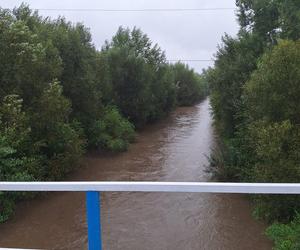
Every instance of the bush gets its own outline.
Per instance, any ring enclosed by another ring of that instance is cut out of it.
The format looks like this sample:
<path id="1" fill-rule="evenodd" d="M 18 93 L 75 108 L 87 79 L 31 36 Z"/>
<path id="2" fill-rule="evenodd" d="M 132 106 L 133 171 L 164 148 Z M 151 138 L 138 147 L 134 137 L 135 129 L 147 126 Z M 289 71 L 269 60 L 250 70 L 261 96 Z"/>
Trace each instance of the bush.
<path id="1" fill-rule="evenodd" d="M 32 175 L 28 173 L 27 169 L 26 158 L 19 156 L 17 150 L 9 146 L 11 144 L 4 135 L 0 133 L 0 181 L 33 181 L 34 179 Z M 8 219 L 8 218 L 13 212 L 15 200 L 23 197 L 26 195 L 24 193 L 16 192 L 12 193 L 6 192 L 0 192 L 0 223 Z"/>
<path id="2" fill-rule="evenodd" d="M 299 250 L 300 248 L 300 216 L 299 214 L 288 224 L 283 224 L 275 223 L 271 226 L 268 228 L 266 232 L 268 237 L 274 241 L 275 245 L 274 249 L 277 250 Z"/>
<path id="3" fill-rule="evenodd" d="M 84 152 L 84 141 L 80 137 L 76 130 L 72 128 L 70 124 L 58 123 L 54 129 L 53 134 L 47 141 L 47 148 L 51 153 L 51 154 L 46 162 L 45 179 L 52 180 L 58 180 L 65 176 L 69 171 L 77 167 L 82 155 Z"/>
<path id="4" fill-rule="evenodd" d="M 238 166 L 234 160 L 235 155 L 236 157 L 236 152 L 234 152 L 235 148 L 229 145 L 231 144 L 227 143 L 224 145 L 219 145 L 217 148 L 213 149 L 208 159 L 209 161 L 209 165 L 206 171 L 210 173 L 214 176 L 212 177 L 215 178 L 219 181 L 235 181 L 240 180 L 241 176 L 240 177 L 241 172 Z"/>
<path id="5" fill-rule="evenodd" d="M 0 181 L 24 181 L 47 180 L 55 180 L 60 179 L 71 169 L 76 166 L 83 152 L 83 142 L 76 130 L 67 122 L 68 114 L 70 107 L 68 101 L 62 95 L 62 89 L 58 83 L 52 83 L 44 90 L 40 100 L 37 100 L 38 106 L 37 112 L 30 116 L 22 110 L 23 100 L 17 95 L 9 95 L 5 96 L 0 107 Z M 19 192 L 10 193 L 6 192 L 0 194 L 0 203 L 1 207 L 0 214 L 0 221 L 6 220 L 13 211 L 15 201 L 31 196 L 31 193 Z M 31 123 L 33 127 L 28 126 Z"/>
<path id="6" fill-rule="evenodd" d="M 126 150 L 130 142 L 134 141 L 134 127 L 129 121 L 122 117 L 116 108 L 111 106 L 106 108 L 103 114 L 102 119 L 96 121 L 91 129 L 90 134 L 90 139 L 89 141 L 91 146 L 96 147 L 103 150 L 110 150 L 115 152 L 122 151 Z"/>

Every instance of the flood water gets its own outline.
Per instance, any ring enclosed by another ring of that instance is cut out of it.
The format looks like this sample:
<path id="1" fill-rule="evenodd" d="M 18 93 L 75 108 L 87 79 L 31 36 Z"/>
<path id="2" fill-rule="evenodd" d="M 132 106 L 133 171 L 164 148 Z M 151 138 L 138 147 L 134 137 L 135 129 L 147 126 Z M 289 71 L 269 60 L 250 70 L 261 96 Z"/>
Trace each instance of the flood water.
<path id="1" fill-rule="evenodd" d="M 218 194 L 164 193 L 112 193 L 102 193 L 102 215 L 103 245 L 104 249 L 141 250 L 188 250 L 209 249 L 216 250 L 221 249 L 230 250 L 271 249 L 271 243 L 264 235 L 265 225 L 254 220 L 251 216 L 251 209 L 250 204 L 246 197 L 240 195 Z M 84 166 L 71 175 L 67 180 L 116 181 L 209 181 L 209 175 L 204 171 L 208 163 L 207 158 L 214 143 L 214 137 L 210 112 L 209 99 L 194 107 L 179 108 L 168 118 L 148 127 L 139 133 L 136 143 L 132 144 L 127 152 L 116 155 L 101 155 L 94 153 L 87 156 L 83 161 Z M 0 247 L 13 247 L 55 249 L 87 249 L 87 228 L 85 218 L 85 193 L 50 193 L 52 194 L 19 204 L 15 216 L 8 222 L 0 226 Z"/>

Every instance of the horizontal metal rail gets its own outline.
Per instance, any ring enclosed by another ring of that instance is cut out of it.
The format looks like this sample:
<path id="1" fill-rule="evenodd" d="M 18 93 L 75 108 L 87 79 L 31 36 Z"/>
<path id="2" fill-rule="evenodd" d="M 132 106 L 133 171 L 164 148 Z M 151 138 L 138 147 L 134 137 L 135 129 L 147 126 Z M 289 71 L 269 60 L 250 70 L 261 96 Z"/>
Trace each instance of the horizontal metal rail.
<path id="1" fill-rule="evenodd" d="M 0 182 L 0 191 L 46 191 L 44 192 L 55 191 L 86 192 L 86 203 L 88 232 L 88 246 L 89 250 L 102 250 L 101 227 L 101 222 L 100 213 L 101 208 L 99 192 L 170 192 L 209 193 L 233 193 L 256 194 L 300 194 L 300 184 L 294 183 L 240 183 L 198 182 Z"/>
<path id="2" fill-rule="evenodd" d="M 0 182 L 0 191 L 73 191 L 87 191 L 110 192 L 114 191 L 119 192 L 184 192 L 207 193 L 235 193 L 258 194 L 300 194 L 300 184 L 294 183 L 231 183 L 209 182 L 117 182 L 111 181 L 113 182 Z"/>
<path id="3" fill-rule="evenodd" d="M 0 248 L 0 250 L 41 250 L 39 249 L 27 249 L 13 248 Z"/>

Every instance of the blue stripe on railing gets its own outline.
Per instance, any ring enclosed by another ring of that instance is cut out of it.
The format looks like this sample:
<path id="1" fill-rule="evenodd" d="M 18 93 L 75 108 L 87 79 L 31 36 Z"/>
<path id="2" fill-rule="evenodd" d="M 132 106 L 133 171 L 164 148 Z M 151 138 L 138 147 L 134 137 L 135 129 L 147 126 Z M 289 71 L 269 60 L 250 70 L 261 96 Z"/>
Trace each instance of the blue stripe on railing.
<path id="1" fill-rule="evenodd" d="M 101 231 L 101 224 L 100 220 L 101 214 L 100 207 L 101 209 L 100 198 L 100 193 L 96 191 L 87 191 L 86 194 L 87 215 L 88 233 L 88 249 L 91 250 L 102 250 Z"/>

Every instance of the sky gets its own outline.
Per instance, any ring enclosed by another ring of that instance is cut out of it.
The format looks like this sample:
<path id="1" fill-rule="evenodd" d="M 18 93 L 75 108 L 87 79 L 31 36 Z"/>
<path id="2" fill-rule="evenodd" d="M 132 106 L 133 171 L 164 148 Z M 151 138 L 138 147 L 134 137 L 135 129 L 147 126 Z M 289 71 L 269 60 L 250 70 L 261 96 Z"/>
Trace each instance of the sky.
<path id="1" fill-rule="evenodd" d="M 232 36 L 236 35 L 238 31 L 238 26 L 234 9 L 219 10 L 170 12 L 165 11 L 161 12 L 111 12 L 89 11 L 68 11 L 60 9 L 171 9 L 215 8 L 235 8 L 235 0 L 137 0 L 42 0 L 0 0 L 0 8 L 12 8 L 18 6 L 23 2 L 27 3 L 31 8 L 38 9 L 59 9 L 54 11 L 44 10 L 39 11 L 40 15 L 55 18 L 59 16 L 65 16 L 67 20 L 74 22 L 81 22 L 90 29 L 94 45 L 100 50 L 105 40 L 110 40 L 120 26 L 132 28 L 136 26 L 146 33 L 153 42 L 158 44 L 166 53 L 167 59 L 172 60 L 208 60 L 213 59 L 218 45 L 221 41 L 221 37 L 226 33 Z M 214 65 L 212 61 L 198 62 L 186 62 L 193 68 L 200 73 L 203 68 Z"/>

